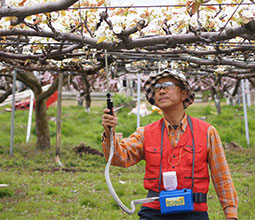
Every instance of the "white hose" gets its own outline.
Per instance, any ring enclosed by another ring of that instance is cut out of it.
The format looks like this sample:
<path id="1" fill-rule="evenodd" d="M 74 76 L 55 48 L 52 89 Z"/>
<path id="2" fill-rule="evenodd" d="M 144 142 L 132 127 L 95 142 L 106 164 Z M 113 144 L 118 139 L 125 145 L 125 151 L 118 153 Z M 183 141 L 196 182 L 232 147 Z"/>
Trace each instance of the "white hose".
<path id="1" fill-rule="evenodd" d="M 135 205 L 138 204 L 142 204 L 152 202 L 159 199 L 159 197 L 154 197 L 142 199 L 132 200 L 130 206 L 131 204 L 131 209 L 127 208 L 121 201 L 115 191 L 113 187 L 111 182 L 109 173 L 110 171 L 110 167 L 114 152 L 114 147 L 113 138 L 112 129 L 110 129 L 110 150 L 109 157 L 105 170 L 105 177 L 108 188 L 113 198 L 119 206 L 121 208 L 126 212 L 129 214 L 131 214 L 135 212 L 136 210 Z"/>

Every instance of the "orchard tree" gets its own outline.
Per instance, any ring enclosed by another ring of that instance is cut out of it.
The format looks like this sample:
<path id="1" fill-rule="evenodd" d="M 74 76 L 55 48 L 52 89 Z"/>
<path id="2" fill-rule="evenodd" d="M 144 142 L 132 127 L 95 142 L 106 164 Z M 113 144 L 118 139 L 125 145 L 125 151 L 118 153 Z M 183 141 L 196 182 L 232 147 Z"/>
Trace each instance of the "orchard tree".
<path id="1" fill-rule="evenodd" d="M 74 70 L 79 71 L 80 75 L 85 77 L 88 75 L 93 75 L 103 67 L 105 66 L 102 62 L 100 65 L 90 66 L 84 69 L 81 64 L 76 68 L 68 66 L 60 68 L 58 71 L 56 70 L 51 74 L 47 72 L 50 76 L 51 84 L 49 88 L 45 91 L 42 88 L 44 84 L 41 79 L 34 74 L 34 71 L 21 69 L 16 69 L 17 76 L 17 80 L 21 81 L 25 85 L 33 91 L 35 98 L 35 115 L 36 129 L 37 141 L 36 145 L 38 149 L 43 149 L 51 147 L 50 140 L 50 135 L 48 123 L 47 109 L 46 102 L 49 97 L 58 89 L 59 75 L 60 72 L 63 73 L 63 79 L 65 83 L 70 72 L 66 70 L 71 68 L 73 72 Z M 11 79 L 12 75 L 11 72 L 13 72 L 13 68 L 7 68 L 1 72 L 6 72 L 1 74 L 7 79 Z M 45 76 L 45 72 L 41 72 L 43 76 Z M 9 93 L 10 89 L 8 89 L 6 93 Z"/>
<path id="2" fill-rule="evenodd" d="M 155 55 L 162 58 L 166 57 L 169 61 L 176 60 L 201 66 L 215 66 L 219 65 L 236 67 L 250 71 L 254 69 L 254 64 L 250 55 L 254 53 L 253 45 L 255 28 L 254 19 L 254 7 L 250 7 L 253 3 L 246 4 L 242 1 L 239 3 L 221 4 L 217 1 L 204 4 L 196 0 L 190 0 L 182 3 L 181 7 L 148 7 L 139 13 L 133 6 L 116 8 L 107 6 L 109 2 L 103 0 L 91 2 L 85 1 L 65 0 L 53 2 L 38 1 L 38 6 L 31 0 L 24 0 L 20 2 L 10 0 L 6 0 L 5 6 L 0 8 L 1 26 L 0 35 L 2 39 L 2 50 L 0 54 L 1 58 L 23 60 L 28 67 L 31 61 L 42 62 L 46 60 L 63 60 L 68 57 L 81 56 L 85 54 L 93 53 L 93 50 L 104 52 L 102 49 L 110 52 L 123 53 L 127 51 L 135 53 Z"/>
<path id="3" fill-rule="evenodd" d="M 75 72 L 84 73 L 86 68 L 102 68 L 101 63 L 94 63 L 91 67 L 83 61 L 88 60 L 93 60 L 96 55 L 107 54 L 116 58 L 117 62 L 126 62 L 132 57 L 137 59 L 133 62 L 140 63 L 147 59 L 147 67 L 151 66 L 154 61 L 168 62 L 168 67 L 180 69 L 195 79 L 194 85 L 200 81 L 201 77 L 209 78 L 214 81 L 215 98 L 220 90 L 222 79 L 228 78 L 236 80 L 236 87 L 242 79 L 248 79 L 253 83 L 255 66 L 254 59 L 254 44 L 255 24 L 254 19 L 255 9 L 253 1 L 246 2 L 242 1 L 223 4 L 220 0 L 203 3 L 197 0 L 180 1 L 178 6 L 150 7 L 146 6 L 140 11 L 134 6 L 109 7 L 109 1 L 101 0 L 88 1 L 82 0 L 63 0 L 51 1 L 39 0 L 35 2 L 31 0 L 1 0 L 0 16 L 1 20 L 0 27 L 0 59 L 1 65 L 18 70 L 19 78 L 26 74 L 29 76 L 32 71 L 69 72 Z M 52 85 L 52 89 L 57 82 L 58 76 Z M 29 80 L 25 78 L 24 83 L 29 85 Z M 41 145 L 43 149 L 49 143 Z M 97 74 L 97 71 L 92 71 L 91 74 Z"/>

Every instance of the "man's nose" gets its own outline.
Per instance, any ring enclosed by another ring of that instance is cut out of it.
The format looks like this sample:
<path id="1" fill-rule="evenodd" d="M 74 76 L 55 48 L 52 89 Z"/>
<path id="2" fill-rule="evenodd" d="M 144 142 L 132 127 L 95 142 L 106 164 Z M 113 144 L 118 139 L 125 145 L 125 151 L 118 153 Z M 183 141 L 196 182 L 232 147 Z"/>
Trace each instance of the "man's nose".
<path id="1" fill-rule="evenodd" d="M 165 91 L 166 91 L 164 87 L 160 87 L 159 90 L 160 95 L 161 93 L 165 93 Z"/>

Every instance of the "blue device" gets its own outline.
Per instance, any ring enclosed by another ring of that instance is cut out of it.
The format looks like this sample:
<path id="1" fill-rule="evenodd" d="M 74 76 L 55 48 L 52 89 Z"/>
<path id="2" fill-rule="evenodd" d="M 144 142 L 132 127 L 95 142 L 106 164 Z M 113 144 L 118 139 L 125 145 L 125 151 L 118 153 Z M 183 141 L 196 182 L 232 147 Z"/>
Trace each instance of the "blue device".
<path id="1" fill-rule="evenodd" d="M 160 204 L 161 214 L 168 214 L 185 212 L 189 212 L 194 210 L 193 197 L 192 190 L 190 189 L 182 189 L 182 190 L 162 191 L 160 193 L 159 198 Z"/>

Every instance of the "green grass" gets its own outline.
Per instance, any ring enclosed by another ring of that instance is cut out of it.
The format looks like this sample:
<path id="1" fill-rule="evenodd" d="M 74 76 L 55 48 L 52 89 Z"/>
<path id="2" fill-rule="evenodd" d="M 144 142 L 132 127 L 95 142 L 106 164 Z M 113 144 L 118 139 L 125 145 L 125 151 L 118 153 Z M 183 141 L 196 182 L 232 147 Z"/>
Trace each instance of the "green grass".
<path id="1" fill-rule="evenodd" d="M 85 113 L 83 107 L 71 106 L 62 108 L 61 160 L 65 168 L 61 171 L 55 161 L 56 124 L 53 119 L 56 115 L 56 108 L 48 108 L 50 132 L 52 148 L 39 152 L 35 148 L 35 131 L 33 118 L 31 142 L 25 144 L 28 111 L 16 111 L 15 118 L 14 157 L 9 157 L 11 113 L 5 112 L 4 108 L 0 108 L 0 135 L 1 139 L 0 146 L 0 183 L 10 184 L 8 188 L 0 188 L 0 219 L 23 220 L 42 220 L 49 219 L 54 220 L 95 219 L 104 220 L 123 219 L 138 219 L 136 214 L 128 215 L 119 209 L 109 192 L 104 177 L 105 159 L 96 155 L 84 154 L 80 156 L 73 151 L 73 147 L 84 143 L 101 152 L 101 134 L 103 130 L 101 123 L 101 116 L 104 106 L 93 107 L 91 113 Z M 254 165 L 255 159 L 255 127 L 254 106 L 248 111 L 250 134 L 250 147 L 246 143 L 242 107 L 222 105 L 222 114 L 217 117 L 214 105 L 210 104 L 194 104 L 186 110 L 191 116 L 202 117 L 217 128 L 223 143 L 235 142 L 244 147 L 226 149 L 226 155 L 230 168 L 232 176 L 239 198 L 239 205 L 238 209 L 240 219 L 245 220 L 255 219 L 255 169 Z M 116 167 L 111 167 L 111 179 L 114 187 L 121 200 L 130 208 L 130 200 L 145 198 L 146 192 L 143 187 L 144 161 L 127 169 Z M 136 129 L 136 116 L 127 114 L 130 109 L 121 109 L 118 115 L 118 122 L 117 131 L 122 132 L 125 138 Z M 223 213 L 211 183 L 208 196 L 209 214 L 212 220 L 219 220 L 224 219 Z M 162 117 L 158 114 L 154 113 L 141 119 L 141 125 L 148 124 Z M 137 206 L 137 212 L 141 206 Z"/>

